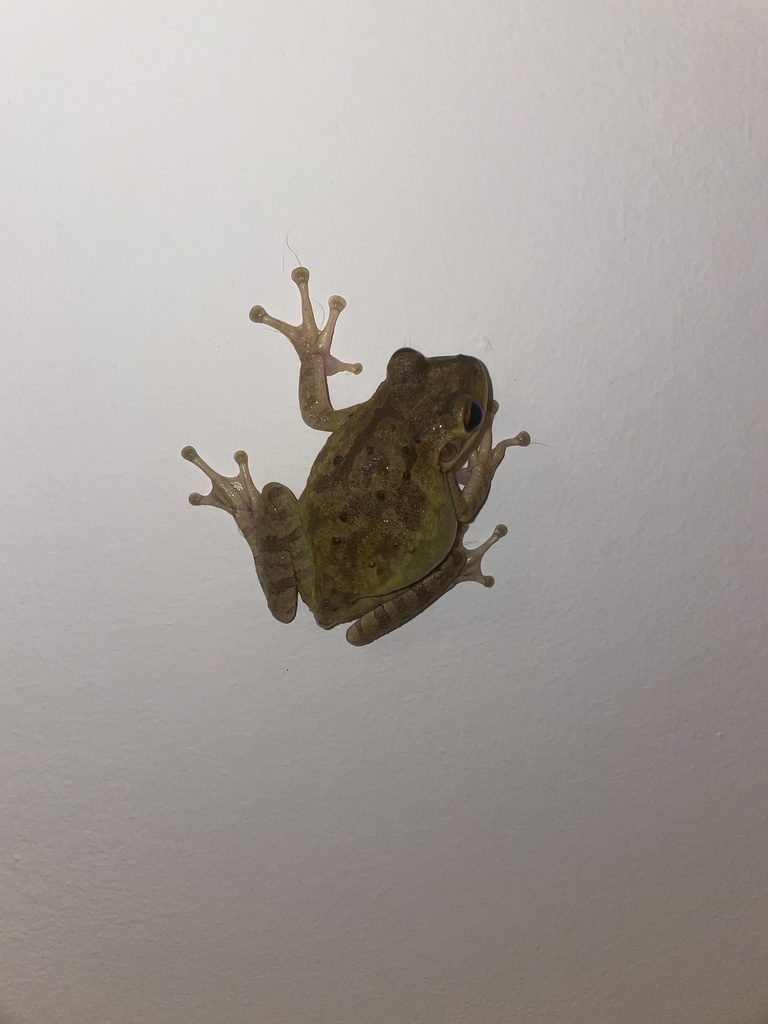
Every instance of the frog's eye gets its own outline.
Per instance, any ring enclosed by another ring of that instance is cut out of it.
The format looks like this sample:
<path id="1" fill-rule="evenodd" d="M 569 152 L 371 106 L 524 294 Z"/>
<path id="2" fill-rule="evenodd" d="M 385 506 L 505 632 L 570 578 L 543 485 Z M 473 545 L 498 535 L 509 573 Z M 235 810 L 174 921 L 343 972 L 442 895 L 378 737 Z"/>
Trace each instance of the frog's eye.
<path id="1" fill-rule="evenodd" d="M 467 433 L 471 433 L 477 429 L 482 423 L 484 418 L 484 409 L 475 401 L 470 399 L 467 403 L 464 414 L 464 427 Z"/>

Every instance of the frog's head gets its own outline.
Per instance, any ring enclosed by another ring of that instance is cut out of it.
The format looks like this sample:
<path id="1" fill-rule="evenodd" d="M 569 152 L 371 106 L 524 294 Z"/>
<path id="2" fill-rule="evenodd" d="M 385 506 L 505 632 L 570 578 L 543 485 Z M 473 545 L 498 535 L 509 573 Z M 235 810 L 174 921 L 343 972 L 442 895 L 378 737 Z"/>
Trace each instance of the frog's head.
<path id="1" fill-rule="evenodd" d="M 413 425 L 415 442 L 428 450 L 443 472 L 457 470 L 465 464 L 470 454 L 477 446 L 492 420 L 496 405 L 493 400 L 491 380 L 486 367 L 479 359 L 464 355 L 428 358 L 412 348 L 401 348 L 392 355 L 387 366 L 387 377 L 402 413 Z"/>

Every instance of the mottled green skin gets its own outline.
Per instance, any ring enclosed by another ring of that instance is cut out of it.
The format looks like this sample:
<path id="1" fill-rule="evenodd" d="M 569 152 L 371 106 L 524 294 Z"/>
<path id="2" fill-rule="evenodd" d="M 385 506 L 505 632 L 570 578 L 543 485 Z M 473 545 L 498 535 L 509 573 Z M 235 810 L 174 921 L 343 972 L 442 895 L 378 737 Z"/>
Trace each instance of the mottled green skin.
<path id="1" fill-rule="evenodd" d="M 308 271 L 300 267 L 292 274 L 302 296 L 303 321 L 297 328 L 271 317 L 260 307 L 253 307 L 251 319 L 274 327 L 290 339 L 301 359 L 299 394 L 301 412 L 307 424 L 332 432 L 312 467 L 305 488 L 298 501 L 287 487 L 272 482 L 259 493 L 250 476 L 245 452 L 235 453 L 241 472 L 230 479 L 211 470 L 190 447 L 181 453 L 205 472 L 213 484 L 210 496 L 190 495 L 190 502 L 223 508 L 233 516 L 252 549 L 258 575 L 273 615 L 284 622 L 295 616 L 298 592 L 323 629 L 357 619 L 347 632 L 349 643 L 364 645 L 407 622 L 461 580 L 471 579 L 490 587 L 494 581 L 481 573 L 480 559 L 487 548 L 507 532 L 499 526 L 485 544 L 469 552 L 463 545 L 463 535 L 485 502 L 494 473 L 509 446 L 531 442 L 525 431 L 492 447 L 491 428 L 496 409 L 488 371 L 479 359 L 463 355 L 428 358 L 411 349 L 399 349 L 389 361 L 386 378 L 367 402 L 344 410 L 334 410 L 328 397 L 326 377 L 343 368 L 359 373 L 360 366 L 340 363 L 330 353 L 333 328 L 345 302 L 336 295 L 329 300 L 330 314 L 325 328 L 317 329 L 308 295 Z M 461 466 L 463 487 L 456 480 Z"/>
<path id="2" fill-rule="evenodd" d="M 446 557 L 456 541 L 458 523 L 453 468 L 474 435 L 467 435 L 463 422 L 467 401 L 473 400 L 486 409 L 489 396 L 489 379 L 482 362 L 466 356 L 427 359 L 412 350 L 404 350 L 391 358 L 386 378 L 369 401 L 357 407 L 332 434 L 313 465 L 305 489 L 298 502 L 302 526 L 309 542 L 314 575 L 308 585 L 300 588 L 301 595 L 324 627 L 351 620 L 396 592 L 420 580 Z M 455 444 L 458 454 L 447 463 L 441 463 L 440 454 L 447 444 Z"/>

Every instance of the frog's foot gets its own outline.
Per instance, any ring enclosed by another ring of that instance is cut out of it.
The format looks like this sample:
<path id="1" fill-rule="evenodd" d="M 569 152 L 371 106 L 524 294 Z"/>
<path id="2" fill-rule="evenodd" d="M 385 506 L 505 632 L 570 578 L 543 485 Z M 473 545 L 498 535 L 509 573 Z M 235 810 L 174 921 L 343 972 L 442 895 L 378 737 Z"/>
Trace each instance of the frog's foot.
<path id="1" fill-rule="evenodd" d="M 337 320 L 346 305 L 345 299 L 335 294 L 328 299 L 329 313 L 325 326 L 320 330 L 316 322 L 308 288 L 309 272 L 305 267 L 297 267 L 290 275 L 298 287 L 301 296 L 302 322 L 296 326 L 288 324 L 269 315 L 261 305 L 253 306 L 249 315 L 252 322 L 265 324 L 274 328 L 289 339 L 303 364 L 313 356 L 321 355 L 326 378 L 344 370 L 358 375 L 362 369 L 361 363 L 350 364 L 342 362 L 330 353 L 330 349 Z"/>
<path id="2" fill-rule="evenodd" d="M 235 477 L 226 477 L 216 472 L 201 459 L 193 447 L 187 446 L 181 452 L 183 458 L 197 466 L 211 480 L 212 488 L 208 495 L 190 493 L 189 502 L 193 505 L 206 505 L 221 509 L 232 515 L 242 535 L 251 549 L 257 574 L 272 614 L 281 622 L 290 622 L 296 614 L 298 591 L 293 556 L 302 566 L 312 562 L 304 549 L 295 497 L 281 484 L 267 483 L 260 493 L 250 476 L 247 454 L 240 450 L 233 455 L 240 469 Z"/>
<path id="3" fill-rule="evenodd" d="M 512 438 L 504 439 L 494 446 L 492 436 L 493 419 L 498 409 L 498 404 L 494 400 L 488 413 L 487 422 L 478 446 L 471 452 L 466 466 L 458 470 L 456 474 L 457 483 L 464 488 L 462 492 L 468 511 L 468 516 L 465 521 L 471 521 L 485 502 L 495 473 L 509 447 L 516 446 L 526 447 L 532 441 L 527 431 L 522 431 Z"/>
<path id="4" fill-rule="evenodd" d="M 468 549 L 461 545 L 461 549 L 466 556 L 466 561 L 461 571 L 455 579 L 452 586 L 464 581 L 471 581 L 479 583 L 483 586 L 488 588 L 494 586 L 495 580 L 493 576 L 485 575 L 482 571 L 482 557 L 494 544 L 509 532 L 506 526 L 499 523 L 486 541 L 474 548 Z"/>
<path id="5" fill-rule="evenodd" d="M 250 475 L 247 454 L 243 451 L 236 451 L 234 458 L 239 467 L 239 473 L 233 477 L 226 477 L 216 472 L 203 461 L 193 447 L 187 446 L 181 452 L 183 458 L 197 466 L 210 480 L 212 484 L 211 492 L 206 496 L 196 492 L 189 495 L 189 502 L 193 505 L 207 505 L 221 509 L 232 515 L 245 539 L 249 541 L 256 528 L 263 505 L 263 500 Z"/>

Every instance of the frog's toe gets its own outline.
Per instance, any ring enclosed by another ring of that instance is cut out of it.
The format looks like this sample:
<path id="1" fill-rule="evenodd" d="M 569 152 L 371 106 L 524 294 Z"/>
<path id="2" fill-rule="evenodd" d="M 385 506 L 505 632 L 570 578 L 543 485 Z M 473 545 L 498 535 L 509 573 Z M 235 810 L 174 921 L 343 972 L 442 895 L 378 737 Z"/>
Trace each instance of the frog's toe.
<path id="1" fill-rule="evenodd" d="M 323 360 L 325 375 L 330 376 L 343 371 L 349 372 L 356 375 L 360 373 L 363 367 L 361 363 L 350 364 L 339 360 L 329 352 L 327 351 L 323 353 Z"/>
<path id="2" fill-rule="evenodd" d="M 497 466 L 503 457 L 505 451 L 508 447 L 517 446 L 526 447 L 530 445 L 531 441 L 530 434 L 524 430 L 519 432 L 516 436 L 502 440 L 493 448 L 492 455 L 493 461 Z"/>
<path id="3" fill-rule="evenodd" d="M 208 495 L 203 495 L 198 492 L 194 492 L 188 495 L 188 499 L 189 503 L 194 506 L 201 506 L 206 505 L 222 509 L 228 511 L 228 507 L 215 498 L 212 493 Z"/>
<path id="4" fill-rule="evenodd" d="M 331 295 L 328 301 L 329 312 L 327 320 L 323 328 L 316 335 L 315 339 L 310 341 L 309 351 L 322 354 L 324 372 L 327 377 L 343 371 L 359 374 L 363 368 L 360 363 L 350 364 L 341 361 L 331 354 L 330 350 L 336 323 L 340 314 L 346 308 L 346 302 L 340 295 Z"/>
<path id="5" fill-rule="evenodd" d="M 181 454 L 183 458 L 196 466 L 211 480 L 216 480 L 220 475 L 209 466 L 202 460 L 194 447 L 187 446 L 182 449 Z"/>

